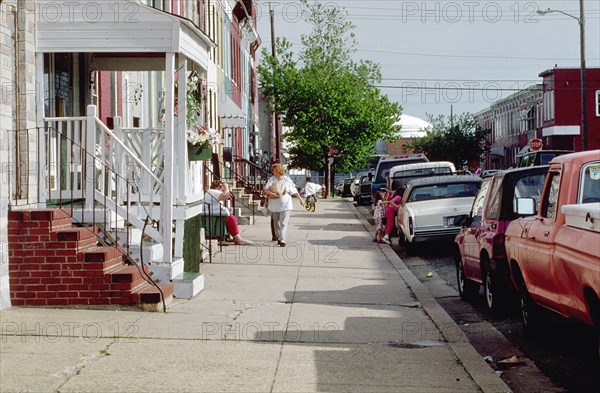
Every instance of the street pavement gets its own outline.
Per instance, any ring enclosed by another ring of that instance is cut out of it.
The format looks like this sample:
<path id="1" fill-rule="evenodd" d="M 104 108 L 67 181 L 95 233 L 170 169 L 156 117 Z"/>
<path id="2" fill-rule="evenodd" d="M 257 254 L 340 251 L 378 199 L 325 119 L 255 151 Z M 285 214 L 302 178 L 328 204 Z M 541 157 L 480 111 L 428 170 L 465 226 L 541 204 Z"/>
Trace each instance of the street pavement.
<path id="1" fill-rule="evenodd" d="M 191 300 L 174 299 L 166 313 L 152 313 L 128 309 L 97 310 L 14 307 L 0 312 L 0 392 L 418 392 L 506 392 L 511 390 L 471 346 L 464 334 L 389 246 L 370 242 L 372 228 L 348 200 L 319 200 L 316 213 L 307 213 L 296 204 L 291 218 L 287 246 L 281 249 L 271 238 L 268 218 L 259 216 L 253 226 L 241 226 L 242 236 L 256 243 L 249 246 L 227 246 L 213 256 L 213 263 L 200 265 L 206 281 L 205 290 Z"/>

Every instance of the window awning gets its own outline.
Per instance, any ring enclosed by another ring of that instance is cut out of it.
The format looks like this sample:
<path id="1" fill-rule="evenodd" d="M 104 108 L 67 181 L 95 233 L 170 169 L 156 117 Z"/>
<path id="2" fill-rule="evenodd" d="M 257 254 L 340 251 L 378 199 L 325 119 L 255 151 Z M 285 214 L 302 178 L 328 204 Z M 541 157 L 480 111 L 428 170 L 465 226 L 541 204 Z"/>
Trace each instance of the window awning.
<path id="1" fill-rule="evenodd" d="M 247 127 L 247 119 L 244 113 L 230 97 L 226 96 L 225 97 L 224 101 L 219 101 L 217 111 L 218 109 L 218 115 L 221 120 L 221 128 L 243 128 Z"/>

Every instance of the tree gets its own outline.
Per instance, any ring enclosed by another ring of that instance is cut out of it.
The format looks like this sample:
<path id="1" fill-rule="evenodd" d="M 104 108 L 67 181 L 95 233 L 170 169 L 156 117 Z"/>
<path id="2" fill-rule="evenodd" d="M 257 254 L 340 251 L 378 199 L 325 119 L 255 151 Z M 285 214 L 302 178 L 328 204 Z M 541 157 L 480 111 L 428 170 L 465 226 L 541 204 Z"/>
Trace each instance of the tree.
<path id="1" fill-rule="evenodd" d="M 427 135 L 417 139 L 407 144 L 407 147 L 413 150 L 417 153 L 424 153 L 430 161 L 451 161 L 458 168 L 472 160 L 480 160 L 489 149 L 487 142 L 487 136 L 491 130 L 481 128 L 471 114 L 465 113 L 448 120 L 443 114 L 436 117 L 428 114 L 428 121 L 433 125 L 426 129 Z"/>
<path id="2" fill-rule="evenodd" d="M 339 8 L 325 6 L 320 3 L 309 4 L 302 0 L 304 19 L 313 26 L 311 34 L 301 36 L 302 49 L 296 57 L 289 42 L 278 38 L 276 42 L 278 56 L 274 59 L 265 48 L 262 53 L 264 61 L 258 68 L 259 84 L 266 98 L 275 102 L 275 111 L 282 116 L 283 123 L 292 130 L 283 137 L 290 145 L 290 166 L 315 170 L 326 169 L 326 182 L 329 178 L 327 162 L 331 148 L 341 153 L 334 164 L 337 171 L 348 171 L 367 164 L 377 140 L 390 138 L 396 130 L 392 126 L 399 118 L 401 111 L 398 104 L 390 102 L 374 85 L 381 82 L 380 67 L 370 62 L 356 62 L 350 57 L 355 50 L 354 26 L 346 20 L 346 13 Z"/>

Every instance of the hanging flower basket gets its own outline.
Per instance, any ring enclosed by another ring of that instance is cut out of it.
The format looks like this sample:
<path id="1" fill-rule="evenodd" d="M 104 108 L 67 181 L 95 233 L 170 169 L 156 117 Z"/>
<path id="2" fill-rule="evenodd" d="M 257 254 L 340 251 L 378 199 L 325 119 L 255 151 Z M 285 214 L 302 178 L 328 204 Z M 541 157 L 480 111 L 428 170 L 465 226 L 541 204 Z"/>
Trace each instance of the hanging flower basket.
<path id="1" fill-rule="evenodd" d="M 193 145 L 190 143 L 188 143 L 188 155 L 189 161 L 193 161 L 210 160 L 212 155 L 212 151 L 211 147 L 205 147 L 197 145 Z"/>
<path id="2" fill-rule="evenodd" d="M 212 147 L 220 144 L 221 142 L 220 134 L 215 130 L 205 128 L 201 126 L 187 131 L 188 151 L 188 156 L 190 161 L 209 160 L 212 155 Z"/>

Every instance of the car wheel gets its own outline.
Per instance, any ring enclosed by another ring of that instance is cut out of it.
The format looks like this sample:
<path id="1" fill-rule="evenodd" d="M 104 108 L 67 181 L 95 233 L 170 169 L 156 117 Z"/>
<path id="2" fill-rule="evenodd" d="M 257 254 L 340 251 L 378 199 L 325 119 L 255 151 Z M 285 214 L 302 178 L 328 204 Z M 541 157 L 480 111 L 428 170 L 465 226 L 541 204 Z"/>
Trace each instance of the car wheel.
<path id="1" fill-rule="evenodd" d="M 409 254 L 410 255 L 415 253 L 417 246 L 415 242 L 414 241 L 414 237 L 412 242 L 408 241 L 409 240 L 405 238 L 405 247 L 407 254 Z"/>
<path id="2" fill-rule="evenodd" d="M 401 246 L 406 246 L 408 243 L 402 229 L 398 228 L 398 245 Z"/>
<path id="3" fill-rule="evenodd" d="M 529 338 L 533 338 L 542 324 L 543 326 L 543 313 L 540 307 L 535 304 L 528 291 L 524 281 L 519 271 L 517 271 L 518 275 L 518 283 L 520 300 L 521 320 L 524 334 Z"/>
<path id="4" fill-rule="evenodd" d="M 472 299 L 478 291 L 478 286 L 473 282 L 467 279 L 464 270 L 461 256 L 460 255 L 460 251 L 457 249 L 455 253 L 455 258 L 458 290 L 461 299 L 466 300 Z"/>
<path id="5" fill-rule="evenodd" d="M 596 336 L 597 352 L 597 356 L 600 361 L 600 322 L 597 322 L 596 325 Z"/>
<path id="6" fill-rule="evenodd" d="M 485 301 L 488 309 L 492 315 L 497 316 L 501 314 L 504 308 L 504 295 L 501 289 L 502 285 L 498 277 L 496 272 L 492 271 L 489 262 L 484 263 L 484 281 L 483 279 Z"/>

